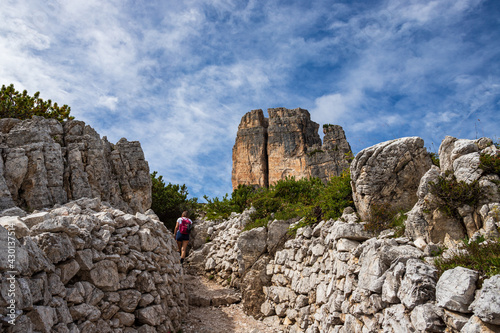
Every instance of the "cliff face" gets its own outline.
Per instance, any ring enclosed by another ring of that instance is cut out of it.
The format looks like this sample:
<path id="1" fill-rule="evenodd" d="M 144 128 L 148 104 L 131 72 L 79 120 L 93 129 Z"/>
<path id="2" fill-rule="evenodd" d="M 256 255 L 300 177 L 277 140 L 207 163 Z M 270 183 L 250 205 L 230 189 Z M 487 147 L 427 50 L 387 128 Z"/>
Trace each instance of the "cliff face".
<path id="1" fill-rule="evenodd" d="M 105 137 L 101 138 L 95 130 L 80 121 L 69 121 L 63 124 L 57 121 L 34 116 L 33 119 L 23 121 L 16 119 L 0 119 L 0 209 L 17 206 L 30 210 L 48 207 L 84 197 L 97 197 L 122 210 L 137 212 L 145 212 L 151 206 L 151 182 L 148 166 L 139 142 L 129 142 L 123 138 L 115 145 L 109 143 Z"/>
<path id="2" fill-rule="evenodd" d="M 333 175 L 340 175 L 345 169 L 349 168 L 352 154 L 351 149 L 344 132 L 341 126 L 337 125 L 325 125 L 323 128 L 324 138 L 322 146 L 313 146 L 308 148 L 306 162 L 309 167 L 310 176 L 326 180 Z"/>
<path id="3" fill-rule="evenodd" d="M 306 162 L 306 157 L 307 147 L 317 144 L 321 145 L 321 140 L 318 134 L 319 125 L 311 120 L 309 112 L 300 108 L 291 110 L 283 108 L 277 108 L 275 109 L 268 109 L 269 117 L 268 140 L 267 146 L 269 159 L 269 184 L 272 184 L 288 176 L 294 176 L 297 178 L 304 178 L 308 176 L 308 170 Z"/>
<path id="4" fill-rule="evenodd" d="M 253 110 L 245 115 L 242 119 L 238 129 L 236 141 L 233 150 L 233 161 L 232 180 L 233 188 L 235 188 L 240 184 L 254 184 L 264 187 L 268 186 L 268 176 L 267 137 L 268 119 L 264 117 L 262 110 Z"/>
<path id="5" fill-rule="evenodd" d="M 294 176 L 299 179 L 312 176 L 327 180 L 332 176 L 338 175 L 349 166 L 349 159 L 350 147 L 341 126 L 331 125 L 324 129 L 325 137 L 323 146 L 318 133 L 319 124 L 311 121 L 309 111 L 299 108 L 291 110 L 284 108 L 276 108 L 268 109 L 269 119 L 265 118 L 262 110 L 254 110 L 248 113 L 243 117 L 239 126 L 236 140 L 233 150 L 233 161 L 232 182 L 234 190 L 240 184 L 266 186 L 270 185 L 288 176 Z"/>

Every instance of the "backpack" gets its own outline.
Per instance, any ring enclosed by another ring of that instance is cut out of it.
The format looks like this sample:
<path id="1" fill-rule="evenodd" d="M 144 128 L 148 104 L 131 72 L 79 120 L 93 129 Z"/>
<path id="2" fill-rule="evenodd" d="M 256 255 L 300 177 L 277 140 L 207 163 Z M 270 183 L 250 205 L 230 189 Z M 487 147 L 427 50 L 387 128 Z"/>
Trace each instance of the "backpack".
<path id="1" fill-rule="evenodd" d="M 181 234 L 189 234 L 192 228 L 192 223 L 189 219 L 183 218 L 182 219 L 182 223 L 180 223 L 179 230 Z"/>

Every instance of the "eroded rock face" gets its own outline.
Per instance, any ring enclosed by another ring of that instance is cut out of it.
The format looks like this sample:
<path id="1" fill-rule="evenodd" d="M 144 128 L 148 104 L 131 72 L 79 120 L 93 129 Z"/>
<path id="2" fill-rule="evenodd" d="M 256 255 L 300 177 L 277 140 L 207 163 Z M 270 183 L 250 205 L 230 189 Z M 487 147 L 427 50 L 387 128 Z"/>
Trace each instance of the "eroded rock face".
<path id="1" fill-rule="evenodd" d="M 16 269 L 20 272 L 16 277 L 16 312 L 15 326 L 9 325 L 6 320 L 0 321 L 0 331 L 7 332 L 164 332 L 178 331 L 183 313 L 187 313 L 187 298 L 182 277 L 183 271 L 173 236 L 151 210 L 133 215 L 111 207 L 97 199 L 81 199 L 47 211 L 43 218 L 34 214 L 21 217 L 19 223 L 31 222 L 29 233 L 16 240 Z M 10 283 L 6 272 L 12 270 L 8 265 L 7 257 L 0 255 L 0 273 L 0 317 L 9 319 L 7 305 L 10 300 L 8 293 Z M 139 234 L 147 234 L 156 240 L 156 247 L 142 247 Z M 0 225 L 0 245 L 7 249 L 8 231 Z"/>
<path id="2" fill-rule="evenodd" d="M 268 167 L 267 144 L 267 137 L 268 119 L 264 117 L 263 110 L 254 110 L 244 115 L 238 128 L 236 141 L 233 150 L 233 161 L 232 178 L 233 190 L 240 184 L 250 184 L 264 187 L 268 187 Z"/>
<path id="3" fill-rule="evenodd" d="M 362 220 L 369 220 L 371 207 L 375 205 L 389 205 L 388 209 L 394 208 L 399 209 L 410 209 L 417 201 L 417 190 L 422 176 L 431 168 L 432 162 L 429 155 L 424 146 L 424 141 L 418 137 L 408 137 L 381 143 L 363 150 L 357 154 L 350 166 L 354 203 Z"/>
<path id="4" fill-rule="evenodd" d="M 268 139 L 267 145 L 269 169 L 269 184 L 272 184 L 288 176 L 294 176 L 297 178 L 304 178 L 308 176 L 308 171 L 306 167 L 306 152 L 308 147 L 322 144 L 318 132 L 319 125 L 310 120 L 310 115 L 308 111 L 300 108 L 291 110 L 283 108 L 276 108 L 274 109 L 268 109 L 269 116 Z"/>
<path id="5" fill-rule="evenodd" d="M 330 177 L 339 175 L 349 166 L 351 150 L 342 127 L 335 125 L 328 125 L 324 127 L 325 138 L 322 146 L 318 131 L 319 125 L 310 119 L 309 111 L 300 108 L 294 109 L 277 108 L 268 110 L 269 118 L 265 118 L 262 110 L 254 110 L 248 113 L 243 117 L 239 126 L 236 140 L 233 150 L 233 161 L 232 182 L 234 190 L 240 184 L 264 186 L 268 186 L 288 176 L 293 176 L 298 179 L 308 177 L 318 177 L 326 182 Z"/>
<path id="6" fill-rule="evenodd" d="M 324 125 L 323 128 L 324 137 L 323 141 L 323 145 L 314 145 L 307 149 L 307 153 L 306 162 L 310 176 L 319 178 L 323 180 L 327 180 L 331 177 L 340 175 L 343 171 L 348 169 L 350 165 L 352 153 L 351 148 L 346 138 L 345 133 L 342 127 L 338 125 Z"/>
<path id="7" fill-rule="evenodd" d="M 132 142 L 122 139 L 115 145 L 108 142 L 106 137 L 102 138 L 91 127 L 80 121 L 73 120 L 62 123 L 55 120 L 35 116 L 31 120 L 0 119 L 0 146 L 1 150 L 0 173 L 0 209 L 18 206 L 30 210 L 51 207 L 56 204 L 61 204 L 84 197 L 98 197 L 118 208 L 130 212 L 145 212 L 151 206 L 151 182 L 148 166 L 139 142 Z"/>
<path id="8" fill-rule="evenodd" d="M 487 173 L 479 167 L 481 154 L 496 155 L 500 153 L 490 138 L 483 138 L 475 140 L 458 139 L 447 136 L 439 147 L 440 167 L 433 166 L 421 179 L 417 193 L 418 201 L 409 213 L 406 223 L 406 234 L 414 239 L 420 237 L 429 243 L 435 243 L 444 242 L 447 237 L 457 240 L 468 237 L 473 239 L 482 236 L 489 238 L 496 238 L 500 236 L 497 225 L 500 221 L 500 216 L 497 212 L 500 205 L 500 189 L 497 184 L 500 179 L 496 174 Z M 468 184 L 477 184 L 482 195 L 481 199 L 474 208 L 465 203 L 457 209 L 455 214 L 449 215 L 441 209 L 442 201 L 431 193 L 431 183 L 437 184 L 440 178 L 449 181 L 462 182 Z"/>

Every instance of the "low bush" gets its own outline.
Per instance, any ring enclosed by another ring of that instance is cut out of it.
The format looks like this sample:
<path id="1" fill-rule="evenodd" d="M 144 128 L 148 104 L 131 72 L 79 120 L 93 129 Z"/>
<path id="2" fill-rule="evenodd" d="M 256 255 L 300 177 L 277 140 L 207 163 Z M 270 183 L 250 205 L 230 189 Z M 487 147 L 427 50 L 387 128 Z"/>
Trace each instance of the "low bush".
<path id="1" fill-rule="evenodd" d="M 344 208 L 353 205 L 352 192 L 350 184 L 350 175 L 348 170 L 339 176 L 331 178 L 327 185 L 317 178 L 301 179 L 297 180 L 293 177 L 289 177 L 276 183 L 268 188 L 257 188 L 250 186 L 241 186 L 233 192 L 230 200 L 227 194 L 221 201 L 217 198 L 212 200 L 205 197 L 208 202 L 206 206 L 207 218 L 213 220 L 227 218 L 232 211 L 241 212 L 246 208 L 253 206 L 256 210 L 251 216 L 252 222 L 247 225 L 245 229 L 248 230 L 265 225 L 273 219 L 286 220 L 297 218 L 302 220 L 301 224 L 294 229 L 306 225 L 315 223 L 323 219 L 337 218 L 341 216 Z"/>
<path id="2" fill-rule="evenodd" d="M 321 191 L 319 198 L 319 206 L 321 209 L 324 219 L 335 219 L 341 217 L 344 209 L 350 206 L 354 206 L 352 194 L 351 181 L 349 170 L 345 170 L 340 176 L 332 177 L 326 185 L 323 191 Z"/>
<path id="3" fill-rule="evenodd" d="M 165 184 L 162 176 L 155 171 L 151 174 L 152 186 L 152 203 L 151 207 L 153 210 L 168 229 L 173 230 L 176 224 L 176 220 L 180 217 L 183 211 L 189 211 L 191 215 L 190 218 L 193 219 L 197 218 L 196 212 L 200 209 L 201 205 L 197 202 L 197 198 L 188 199 L 188 190 L 186 185 L 169 184 Z"/>
<path id="4" fill-rule="evenodd" d="M 370 217 L 365 225 L 365 230 L 373 231 L 378 233 L 386 229 L 391 228 L 395 230 L 395 237 L 399 237 L 404 235 L 405 227 L 404 223 L 407 217 L 406 213 L 409 209 L 391 207 L 391 203 L 384 203 L 382 204 L 375 204 L 371 205 Z"/>
<path id="5" fill-rule="evenodd" d="M 480 157 L 480 163 L 479 168 L 480 168 L 487 174 L 495 174 L 499 176 L 500 176 L 500 155 L 498 154 L 493 155 L 487 154 L 481 154 Z"/>
<path id="6" fill-rule="evenodd" d="M 449 216 L 454 217 L 460 220 L 461 218 L 458 212 L 458 208 L 468 205 L 474 208 L 476 208 L 483 196 L 481 189 L 477 180 L 476 180 L 469 184 L 463 181 L 458 181 L 453 174 L 448 174 L 443 177 L 439 176 L 436 182 L 429 182 L 430 188 L 430 192 L 438 198 L 438 208 Z"/>
<path id="7" fill-rule="evenodd" d="M 439 156 L 437 153 L 431 152 L 429 154 L 432 162 L 434 166 L 440 167 L 440 163 Z"/>
<path id="8" fill-rule="evenodd" d="M 439 257 L 434 260 L 440 276 L 445 271 L 460 266 L 478 271 L 482 280 L 483 280 L 494 275 L 500 274 L 500 239 L 484 241 L 484 237 L 474 241 L 464 240 L 462 248 L 453 256 L 449 258 L 445 258 Z"/>
<path id="9" fill-rule="evenodd" d="M 242 185 L 240 184 L 237 189 L 235 189 L 231 195 L 231 199 L 227 193 L 221 200 L 217 197 L 211 199 L 205 195 L 204 198 L 207 202 L 205 206 L 206 215 L 206 219 L 211 220 L 220 220 L 227 219 L 232 212 L 241 213 L 245 208 L 249 207 L 249 201 L 255 194 L 257 190 L 255 186 Z"/>

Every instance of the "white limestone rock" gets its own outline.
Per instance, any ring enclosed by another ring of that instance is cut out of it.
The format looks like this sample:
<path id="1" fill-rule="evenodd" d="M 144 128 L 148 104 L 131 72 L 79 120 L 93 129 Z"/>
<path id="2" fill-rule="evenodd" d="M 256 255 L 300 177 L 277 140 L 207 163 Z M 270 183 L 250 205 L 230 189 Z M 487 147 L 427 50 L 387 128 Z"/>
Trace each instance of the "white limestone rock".
<path id="1" fill-rule="evenodd" d="M 350 166 L 354 201 L 357 211 L 363 221 L 369 220 L 371 206 L 387 204 L 391 207 L 401 206 L 410 208 L 417 202 L 416 191 L 419 185 L 420 179 L 431 167 L 432 163 L 429 155 L 424 146 L 424 141 L 418 137 L 407 137 L 381 143 L 365 149 L 357 154 Z"/>
<path id="2" fill-rule="evenodd" d="M 417 331 L 422 332 L 443 332 L 446 327 L 444 323 L 441 318 L 443 315 L 443 310 L 433 304 L 429 303 L 416 306 L 411 313 L 410 316 L 412 324 Z"/>
<path id="3" fill-rule="evenodd" d="M 484 322 L 495 325 L 500 325 L 500 275 L 497 275 L 485 280 L 479 294 L 471 305 L 470 307 L 476 316 L 480 318 Z"/>
<path id="4" fill-rule="evenodd" d="M 406 271 L 399 290 L 398 293 L 398 297 L 407 309 L 411 310 L 416 306 L 435 299 L 435 295 L 437 272 L 436 268 L 417 259 L 409 259 L 406 264 Z"/>
<path id="5" fill-rule="evenodd" d="M 478 272 L 462 267 L 456 267 L 456 268 L 445 271 L 440 278 L 436 286 L 436 297 L 437 305 L 446 309 L 463 313 L 470 313 L 469 306 L 474 299 L 474 293 L 476 289 L 476 282 L 478 278 Z"/>

